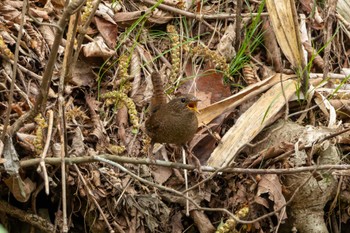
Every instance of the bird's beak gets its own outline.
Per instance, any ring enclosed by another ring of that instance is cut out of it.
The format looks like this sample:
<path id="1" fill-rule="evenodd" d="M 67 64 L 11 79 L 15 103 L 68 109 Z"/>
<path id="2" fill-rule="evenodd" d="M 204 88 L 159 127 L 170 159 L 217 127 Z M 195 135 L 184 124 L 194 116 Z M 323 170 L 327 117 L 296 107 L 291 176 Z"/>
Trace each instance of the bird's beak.
<path id="1" fill-rule="evenodd" d="M 193 111 L 199 114 L 200 113 L 198 109 L 197 108 L 197 104 L 199 100 L 197 98 L 197 100 L 189 102 L 187 106 L 187 108 L 188 108 Z"/>

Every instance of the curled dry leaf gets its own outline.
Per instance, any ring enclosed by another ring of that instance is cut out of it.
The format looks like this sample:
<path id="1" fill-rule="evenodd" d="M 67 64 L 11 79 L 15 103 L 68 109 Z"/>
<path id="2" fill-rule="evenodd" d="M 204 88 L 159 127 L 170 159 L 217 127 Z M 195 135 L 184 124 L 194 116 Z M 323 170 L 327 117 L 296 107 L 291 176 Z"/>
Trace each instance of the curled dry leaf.
<path id="1" fill-rule="evenodd" d="M 105 129 L 101 120 L 98 114 L 96 114 L 97 105 L 96 100 L 88 96 L 86 96 L 86 102 L 88 106 L 90 111 L 91 119 L 94 125 L 94 129 L 92 133 L 89 135 L 96 137 L 96 140 L 101 149 L 106 147 L 103 147 L 108 144 L 109 138 L 105 135 L 107 135 L 106 129 Z"/>
<path id="2" fill-rule="evenodd" d="M 263 32 L 264 44 L 266 51 L 267 61 L 272 65 L 277 73 L 282 72 L 282 62 L 280 49 L 277 44 L 276 37 L 269 22 L 265 18 L 263 25 L 264 34 Z"/>
<path id="3" fill-rule="evenodd" d="M 282 210 L 283 211 L 276 212 L 276 217 L 277 215 L 278 219 L 283 220 L 287 218 L 286 211 L 286 205 L 285 207 L 286 201 L 284 196 L 282 193 L 282 186 L 277 175 L 275 174 L 265 174 L 267 175 L 263 175 L 258 185 L 258 190 L 256 196 L 260 196 L 263 194 L 268 194 L 268 198 L 274 203 L 273 207 L 275 211 L 279 209 L 283 206 L 284 206 Z"/>
<path id="4" fill-rule="evenodd" d="M 151 23 L 160 24 L 164 24 L 170 21 L 173 17 L 172 15 L 165 11 L 160 10 L 157 8 L 156 8 L 153 13 L 151 17 L 148 19 Z"/>
<path id="5" fill-rule="evenodd" d="M 304 41 L 306 42 L 303 42 L 304 49 L 307 51 L 308 55 L 309 58 L 313 58 L 313 64 L 314 64 L 322 70 L 324 69 L 325 65 L 323 58 L 318 54 L 312 46 L 310 42 L 308 41 Z"/>
<path id="6" fill-rule="evenodd" d="M 140 8 L 144 10 L 142 10 L 130 12 L 119 12 L 115 14 L 113 18 L 117 25 L 124 28 L 124 27 L 128 27 L 130 26 L 146 14 L 149 14 L 150 11 L 149 8 L 143 6 L 143 7 Z M 151 15 L 152 16 L 147 17 L 147 21 L 150 23 L 155 24 L 164 24 L 170 21 L 173 17 L 172 15 L 164 11 L 160 10 L 157 8 L 155 8 Z"/>
<path id="7" fill-rule="evenodd" d="M 114 55 L 115 53 L 115 51 L 111 49 L 107 46 L 102 38 L 103 37 L 97 37 L 94 41 L 86 44 L 82 46 L 82 50 L 84 54 L 85 57 L 99 57 L 105 59 L 106 59 Z"/>
<path id="8" fill-rule="evenodd" d="M 235 57 L 236 53 L 235 49 L 233 45 L 234 42 L 236 38 L 235 28 L 235 24 L 233 24 L 231 23 L 226 29 L 225 33 L 220 40 L 220 41 L 217 47 L 217 51 L 224 57 L 225 57 L 227 61 L 230 61 Z"/>
<path id="9" fill-rule="evenodd" d="M 0 2 L 0 15 L 1 15 L 7 20 L 16 23 L 20 23 L 20 19 L 21 13 L 20 11 L 10 4 L 8 4 L 12 2 L 15 3 L 15 1 L 4 1 Z M 20 1 L 16 1 L 19 3 L 20 3 Z"/>
<path id="10" fill-rule="evenodd" d="M 72 141 L 71 149 L 72 149 L 70 153 L 73 154 L 78 157 L 79 156 L 84 156 L 86 153 L 84 143 L 84 137 L 81 131 L 80 127 L 75 127 L 74 132 L 73 138 Z"/>
<path id="11" fill-rule="evenodd" d="M 257 67 L 256 65 L 251 62 L 243 66 L 242 71 L 244 79 L 248 85 L 250 85 L 258 82 L 260 79 L 257 73 L 258 68 Z"/>
<path id="12" fill-rule="evenodd" d="M 350 100 L 344 99 L 330 99 L 329 101 L 332 106 L 336 109 L 338 116 L 344 119 L 348 119 L 350 115 Z"/>
<path id="13" fill-rule="evenodd" d="M 126 145 L 126 135 L 125 130 L 128 125 L 128 110 L 126 106 L 124 105 L 119 109 L 118 110 L 116 114 L 116 118 L 118 127 L 118 134 L 119 140 L 120 138 L 124 145 Z"/>
<path id="14" fill-rule="evenodd" d="M 44 20 L 49 20 L 50 18 L 47 11 L 43 9 L 34 8 L 30 8 L 30 13 L 33 17 L 38 18 L 40 18 Z"/>
<path id="15" fill-rule="evenodd" d="M 138 50 L 133 50 L 133 52 L 131 56 L 130 69 L 130 76 L 134 78 L 133 80 L 131 93 L 131 97 L 133 97 L 139 89 L 140 88 L 141 80 L 141 62 L 139 54 L 137 51 Z"/>
<path id="16" fill-rule="evenodd" d="M 131 26 L 137 20 L 144 14 L 144 11 L 134 11 L 132 12 L 119 12 L 115 14 L 113 18 L 117 25 L 124 28 L 125 27 Z"/>
<path id="17" fill-rule="evenodd" d="M 315 97 L 314 100 L 317 105 L 318 105 L 325 115 L 329 117 L 328 127 L 333 128 L 331 127 L 336 127 L 336 120 L 337 116 L 335 108 L 331 105 L 328 99 L 326 98 L 320 93 L 316 91 L 314 97 Z"/>
<path id="18" fill-rule="evenodd" d="M 196 210 L 192 210 L 191 212 L 190 210 L 190 215 L 194 221 L 195 224 L 198 228 L 199 232 L 204 233 L 210 233 L 215 232 L 215 228 L 205 213 L 206 212 Z"/>

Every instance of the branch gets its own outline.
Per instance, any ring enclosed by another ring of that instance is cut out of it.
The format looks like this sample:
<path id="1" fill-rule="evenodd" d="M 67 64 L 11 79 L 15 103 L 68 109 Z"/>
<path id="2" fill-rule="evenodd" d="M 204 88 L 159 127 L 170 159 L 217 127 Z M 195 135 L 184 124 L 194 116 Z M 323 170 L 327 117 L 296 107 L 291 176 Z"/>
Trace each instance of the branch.
<path id="1" fill-rule="evenodd" d="M 332 171 L 339 170 L 345 170 L 350 169 L 350 165 L 333 165 L 328 165 L 313 166 L 292 168 L 280 169 L 260 169 L 238 168 L 232 168 L 228 167 L 220 170 L 220 172 L 227 173 L 254 174 L 294 174 L 302 172 L 326 170 Z M 185 164 L 173 162 L 169 162 L 161 160 L 154 160 L 147 158 L 134 158 L 116 155 L 104 154 L 98 156 L 101 158 L 106 159 L 116 162 L 121 163 L 139 164 L 154 165 L 173 168 L 192 170 L 198 169 L 196 166 L 192 165 Z M 64 161 L 66 165 L 75 164 L 98 162 L 94 157 L 88 156 L 83 156 L 81 157 L 75 157 L 65 158 Z M 38 165 L 41 159 L 40 158 L 31 159 L 25 160 L 20 161 L 20 167 L 25 168 Z M 61 165 L 61 158 L 45 158 L 44 161 L 46 164 L 55 165 Z M 214 172 L 218 170 L 218 168 L 207 166 L 202 166 L 201 168 L 203 172 Z M 2 168 L 0 171 L 4 171 Z"/>

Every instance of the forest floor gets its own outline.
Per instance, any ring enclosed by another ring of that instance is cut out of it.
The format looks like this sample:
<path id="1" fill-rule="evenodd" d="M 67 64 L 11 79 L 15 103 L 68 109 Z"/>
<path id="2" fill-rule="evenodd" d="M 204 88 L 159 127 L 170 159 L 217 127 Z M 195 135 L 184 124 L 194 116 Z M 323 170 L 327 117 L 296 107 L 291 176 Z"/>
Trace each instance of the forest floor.
<path id="1" fill-rule="evenodd" d="M 5 0 L 0 2 L 0 76 L 1 176 L 0 222 L 3 227 L 0 232 L 201 232 L 346 232 L 350 227 L 350 161 L 348 157 L 350 150 L 350 93 L 349 89 L 350 67 L 350 4 L 347 0 L 330 1 L 241 1 L 143 0 L 139 1 L 77 0 Z M 197 117 L 199 124 L 198 131 L 185 147 L 169 144 L 155 144 L 151 153 L 151 139 L 146 135 L 145 122 L 150 116 L 149 106 L 153 95 L 152 73 L 158 73 L 160 86 L 168 101 L 181 93 L 190 93 L 199 99 Z"/>

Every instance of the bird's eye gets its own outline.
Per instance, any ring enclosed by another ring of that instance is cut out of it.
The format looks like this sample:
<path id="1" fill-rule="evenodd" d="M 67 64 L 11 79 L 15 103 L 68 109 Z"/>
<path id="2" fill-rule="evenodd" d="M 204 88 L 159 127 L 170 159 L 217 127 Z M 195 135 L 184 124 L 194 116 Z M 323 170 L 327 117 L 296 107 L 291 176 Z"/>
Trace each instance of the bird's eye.
<path id="1" fill-rule="evenodd" d="M 181 102 L 184 103 L 186 102 L 186 99 L 185 98 L 181 98 Z"/>

